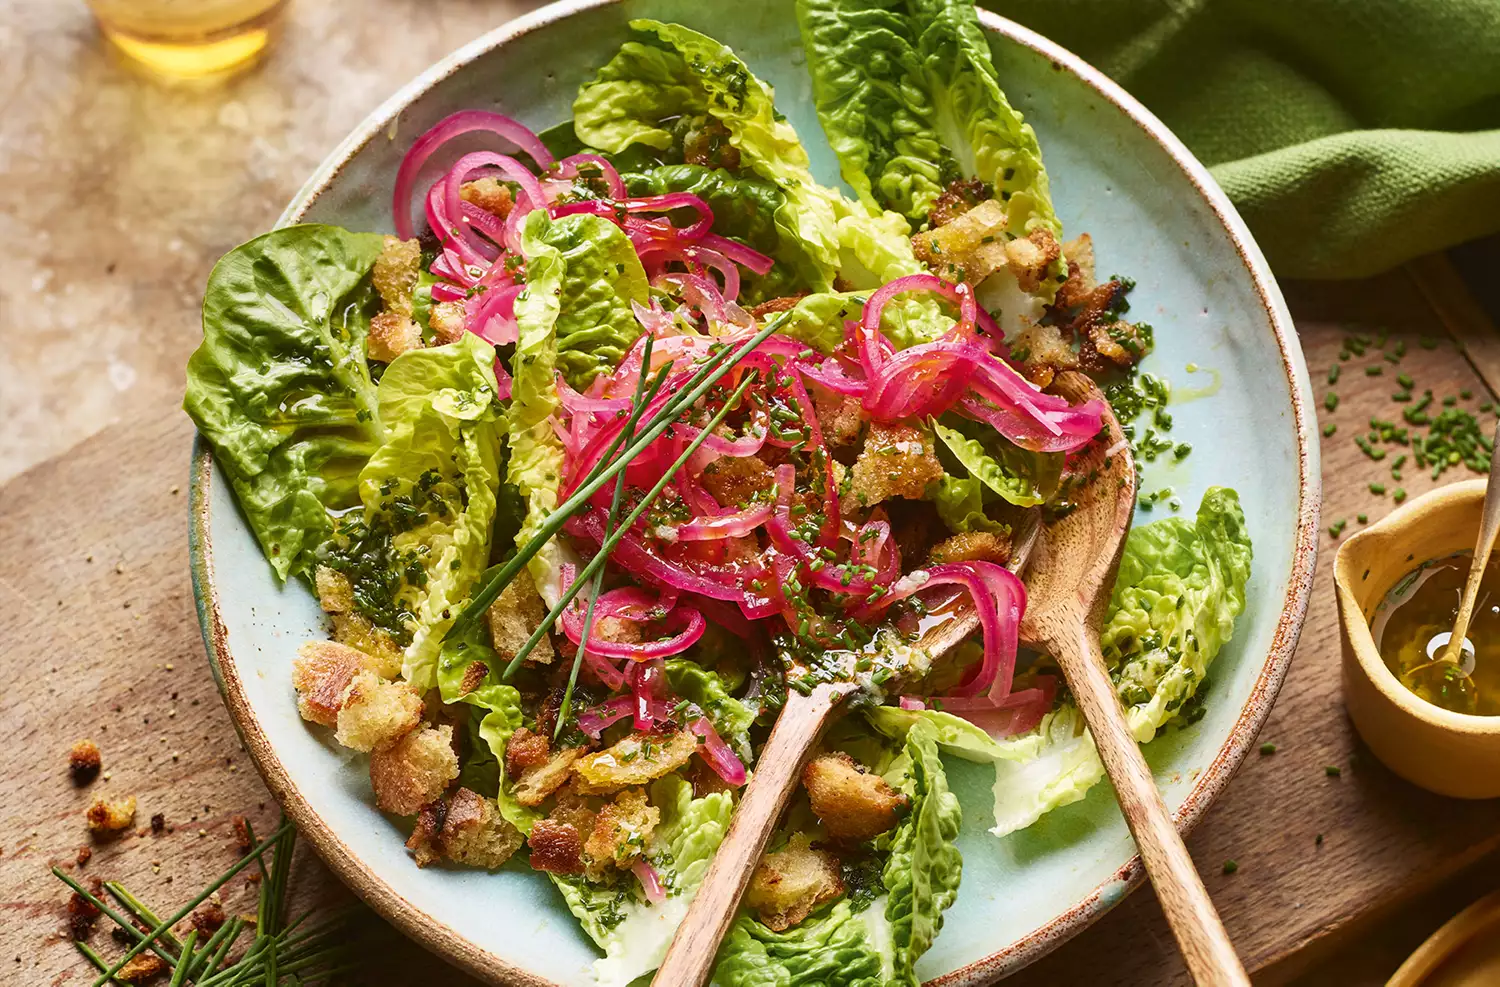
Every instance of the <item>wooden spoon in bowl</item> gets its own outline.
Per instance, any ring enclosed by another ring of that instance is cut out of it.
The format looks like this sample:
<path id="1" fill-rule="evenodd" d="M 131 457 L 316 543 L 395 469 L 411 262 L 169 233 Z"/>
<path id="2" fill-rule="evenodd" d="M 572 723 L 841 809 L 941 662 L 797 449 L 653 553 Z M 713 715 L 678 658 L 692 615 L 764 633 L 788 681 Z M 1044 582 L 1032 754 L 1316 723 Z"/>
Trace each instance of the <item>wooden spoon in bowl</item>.
<path id="1" fill-rule="evenodd" d="M 701 987 L 710 979 L 720 944 L 736 914 L 745 891 L 779 819 L 795 791 L 800 775 L 822 731 L 833 720 L 840 705 L 860 688 L 855 682 L 824 682 L 805 695 L 791 690 L 761 754 L 750 782 L 733 815 L 730 826 L 652 982 L 659 987 Z M 915 647 L 936 658 L 977 628 L 977 619 L 970 605 L 928 631 Z M 1019 574 L 1024 568 L 1041 531 L 1040 509 L 1031 509 L 1015 527 L 1012 554 L 1006 567 Z"/>

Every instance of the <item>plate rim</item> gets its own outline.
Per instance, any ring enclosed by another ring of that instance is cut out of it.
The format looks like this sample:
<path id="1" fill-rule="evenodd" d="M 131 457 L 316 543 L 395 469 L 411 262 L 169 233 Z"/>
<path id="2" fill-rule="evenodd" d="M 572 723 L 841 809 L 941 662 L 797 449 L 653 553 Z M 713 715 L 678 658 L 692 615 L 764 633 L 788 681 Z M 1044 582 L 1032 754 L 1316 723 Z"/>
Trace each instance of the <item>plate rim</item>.
<path id="1" fill-rule="evenodd" d="M 1320 455 L 1309 426 L 1311 384 L 1289 312 L 1269 267 L 1241 217 L 1206 168 L 1159 119 L 1112 80 L 1066 48 L 1015 22 L 980 8 L 981 26 L 1050 60 L 1054 68 L 1071 73 L 1155 141 L 1195 187 L 1238 253 L 1276 339 L 1297 437 L 1299 492 L 1291 571 L 1272 641 L 1250 694 L 1213 761 L 1201 772 L 1172 818 L 1185 837 L 1228 784 L 1263 726 L 1287 673 L 1304 622 L 1312 588 L 1321 502 Z M 483 978 L 531 987 L 562 987 L 476 945 L 410 901 L 351 850 L 294 785 L 250 705 L 229 645 L 214 573 L 209 518 L 213 453 L 201 435 L 194 435 L 190 475 L 189 562 L 195 605 L 212 673 L 236 729 L 270 791 L 334 874 L 383 918 L 429 950 Z M 589 10 L 619 4 L 625 0 L 558 0 L 491 30 L 441 58 L 379 105 L 320 163 L 275 222 L 275 229 L 298 221 L 358 151 L 391 125 L 410 104 L 472 61 L 531 32 Z M 1073 905 L 1006 947 L 932 980 L 927 987 L 959 987 L 988 982 L 1027 966 L 1101 918 L 1143 880 L 1144 872 L 1138 853 Z"/>

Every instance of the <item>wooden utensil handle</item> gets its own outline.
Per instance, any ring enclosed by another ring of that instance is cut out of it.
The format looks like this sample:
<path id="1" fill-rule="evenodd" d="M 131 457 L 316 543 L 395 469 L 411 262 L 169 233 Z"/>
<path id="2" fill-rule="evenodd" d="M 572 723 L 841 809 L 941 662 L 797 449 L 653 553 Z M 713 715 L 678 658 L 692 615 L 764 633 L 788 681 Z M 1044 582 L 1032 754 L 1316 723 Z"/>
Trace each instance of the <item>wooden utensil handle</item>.
<path id="1" fill-rule="evenodd" d="M 739 908 L 739 904 L 776 824 L 795 790 L 803 765 L 829 717 L 847 690 L 822 684 L 806 697 L 792 691 L 757 762 L 756 771 L 735 811 L 726 837 L 716 852 L 701 885 L 673 939 L 653 981 L 654 987 L 701 987 L 709 981 L 720 943 Z"/>
<path id="2" fill-rule="evenodd" d="M 1190 973 L 1198 984 L 1220 987 L 1248 987 L 1250 982 L 1201 879 L 1170 816 L 1135 738 L 1131 734 L 1099 648 L 1097 633 L 1079 625 L 1076 633 L 1054 643 L 1053 651 L 1081 708 L 1101 757 L 1116 790 L 1118 801 Z"/>

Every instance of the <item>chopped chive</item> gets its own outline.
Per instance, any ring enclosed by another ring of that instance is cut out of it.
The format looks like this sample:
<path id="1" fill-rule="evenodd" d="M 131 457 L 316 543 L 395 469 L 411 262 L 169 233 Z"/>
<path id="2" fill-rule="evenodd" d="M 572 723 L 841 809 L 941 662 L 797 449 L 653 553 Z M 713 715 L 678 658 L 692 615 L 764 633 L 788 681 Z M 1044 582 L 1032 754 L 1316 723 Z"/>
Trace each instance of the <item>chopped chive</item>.
<path id="1" fill-rule="evenodd" d="M 1324 404 L 1325 408 L 1331 412 L 1337 409 L 1339 401 L 1338 395 L 1334 392 L 1329 391 L 1325 397 Z"/>
<path id="2" fill-rule="evenodd" d="M 1426 350 L 1435 350 L 1438 346 L 1439 342 L 1436 338 L 1425 336 L 1419 338 L 1419 345 Z"/>
<path id="3" fill-rule="evenodd" d="M 1267 742 L 1260 745 L 1259 751 L 1262 756 L 1266 756 L 1274 754 L 1278 747 L 1273 743 Z"/>
<path id="4" fill-rule="evenodd" d="M 1396 378 L 1399 385 L 1403 388 L 1409 391 L 1413 388 L 1414 384 L 1413 378 L 1409 374 L 1403 373 L 1399 373 Z"/>
<path id="5" fill-rule="evenodd" d="M 1323 426 L 1322 433 L 1325 437 L 1331 437 L 1337 432 L 1337 424 L 1329 422 Z"/>
<path id="6" fill-rule="evenodd" d="M 1338 766 L 1334 765 L 1327 765 L 1324 769 L 1326 777 L 1340 777 L 1342 773 L 1342 769 Z"/>
<path id="7" fill-rule="evenodd" d="M 1398 488 L 1392 492 L 1393 501 L 1398 504 L 1402 503 L 1406 497 L 1406 491 L 1402 488 Z"/>
<path id="8" fill-rule="evenodd" d="M 1233 859 L 1224 861 L 1222 868 L 1223 874 L 1228 875 L 1233 874 L 1238 871 L 1239 864 Z"/>
<path id="9" fill-rule="evenodd" d="M 1327 377 L 1327 381 L 1329 385 L 1333 385 L 1338 382 L 1341 370 L 1340 365 L 1336 364 L 1329 369 Z"/>
<path id="10" fill-rule="evenodd" d="M 1382 495 L 1386 492 L 1386 488 L 1384 484 L 1375 482 L 1369 483 L 1369 489 L 1372 494 L 1378 495 Z"/>
<path id="11" fill-rule="evenodd" d="M 1366 368 L 1365 372 L 1367 376 L 1379 376 L 1383 374 L 1383 367 L 1377 365 L 1373 365 Z"/>
<path id="12" fill-rule="evenodd" d="M 1362 512 L 1356 515 L 1356 518 L 1359 524 L 1364 524 L 1368 523 L 1368 515 Z"/>
<path id="13" fill-rule="evenodd" d="M 1468 400 L 1472 398 L 1472 391 L 1468 389 L 1462 389 L 1459 396 L 1464 400 Z"/>

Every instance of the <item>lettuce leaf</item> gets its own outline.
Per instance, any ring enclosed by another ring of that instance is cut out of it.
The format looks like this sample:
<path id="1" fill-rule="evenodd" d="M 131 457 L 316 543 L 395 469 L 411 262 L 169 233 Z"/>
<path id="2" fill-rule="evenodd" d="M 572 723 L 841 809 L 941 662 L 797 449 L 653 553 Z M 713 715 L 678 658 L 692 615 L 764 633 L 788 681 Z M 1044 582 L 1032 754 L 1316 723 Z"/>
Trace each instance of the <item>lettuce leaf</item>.
<path id="1" fill-rule="evenodd" d="M 618 886 L 597 885 L 581 877 L 550 876 L 563 895 L 568 908 L 579 919 L 586 932 L 607 955 L 594 964 L 598 987 L 623 987 L 658 967 L 707 870 L 711 858 L 724 838 L 733 810 L 733 798 L 727 793 L 716 793 L 695 800 L 690 785 L 679 776 L 669 775 L 652 783 L 650 799 L 663 815 L 644 855 L 656 870 L 668 895 L 659 905 L 648 902 L 628 875 Z"/>
<path id="2" fill-rule="evenodd" d="M 1215 486 L 1205 493 L 1195 519 L 1168 518 L 1132 529 L 1127 539 L 1101 642 L 1133 734 L 1141 742 L 1149 741 L 1199 689 L 1208 665 L 1232 635 L 1235 619 L 1243 609 L 1253 552 L 1236 492 Z"/>
<path id="3" fill-rule="evenodd" d="M 955 534 L 976 531 L 1000 532 L 1006 529 L 1005 525 L 988 517 L 984 511 L 983 483 L 974 477 L 957 477 L 946 473 L 937 482 L 929 486 L 925 492 L 926 498 L 933 503 L 941 520 Z"/>
<path id="4" fill-rule="evenodd" d="M 1042 228 L 1061 241 L 1061 226 L 1053 212 L 1048 181 L 1035 133 L 1002 93 L 988 44 L 971 3 L 951 0 L 798 0 L 797 12 L 813 83 L 815 103 L 827 138 L 840 159 L 842 175 L 870 210 L 893 209 L 915 224 L 925 223 L 939 194 L 955 179 L 974 176 L 988 183 L 1007 206 L 1007 232 L 1020 237 Z M 1042 289 L 1049 299 L 1057 283 L 1049 278 Z M 1067 271 L 1060 259 L 1054 273 Z"/>
<path id="5" fill-rule="evenodd" d="M 431 689 L 441 640 L 489 559 L 489 540 L 495 514 L 500 442 L 492 345 L 468 333 L 454 344 L 405 352 L 389 364 L 376 391 L 384 439 L 359 474 L 358 488 L 363 509 L 362 525 L 341 527 L 336 547 L 327 555 L 330 563 L 350 576 L 357 601 L 377 590 L 387 593 L 400 616 L 377 621 L 410 641 L 405 650 L 403 674 L 417 689 Z"/>
<path id="6" fill-rule="evenodd" d="M 948 424 L 934 419 L 932 425 L 943 446 L 972 478 L 1009 503 L 1023 508 L 1045 503 L 1058 489 L 1064 457 L 1061 453 L 1038 453 L 1020 448 L 990 428 L 950 415 Z"/>
<path id="7" fill-rule="evenodd" d="M 475 770 L 482 770 L 487 790 L 492 788 L 503 817 L 522 832 L 529 833 L 540 813 L 514 800 L 504 766 L 505 749 L 511 735 L 523 722 L 520 692 L 501 680 L 504 663 L 487 641 L 484 621 L 469 624 L 464 634 L 443 640 L 436 668 L 436 684 L 444 703 L 464 702 L 483 711 L 475 731 L 490 753 L 491 759 L 479 759 Z M 486 580 L 499 570 L 497 565 L 481 573 L 480 580 Z M 473 666 L 483 662 L 482 672 Z"/>
<path id="8" fill-rule="evenodd" d="M 811 176 L 807 154 L 790 124 L 775 109 L 772 89 L 753 75 L 729 47 L 683 26 L 650 20 L 630 21 L 639 38 L 625 43 L 615 57 L 601 69 L 595 79 L 582 87 L 573 107 L 575 131 L 582 142 L 615 155 L 636 144 L 663 150 L 673 146 L 672 121 L 685 115 L 711 116 L 728 130 L 730 144 L 740 153 L 741 167 L 782 189 L 785 199 L 773 216 L 782 241 L 803 245 L 796 272 L 798 281 L 816 291 L 830 290 L 839 264 L 838 193 L 817 184 Z"/>
<path id="9" fill-rule="evenodd" d="M 603 217 L 579 214 L 538 224 L 534 240 L 559 252 L 563 270 L 558 313 L 555 320 L 556 366 L 572 386 L 583 391 L 598 373 L 613 371 L 642 330 L 632 311 L 631 302 L 645 303 L 650 295 L 646 275 L 634 248 L 621 228 Z"/>
<path id="10" fill-rule="evenodd" d="M 943 914 L 955 900 L 962 873 L 962 857 L 955 844 L 963 817 L 957 797 L 948 789 L 934 726 L 918 720 L 905 728 L 902 754 L 883 766 L 885 777 L 911 797 L 910 812 L 884 841 L 887 857 L 880 874 L 884 893 L 862 908 L 846 897 L 784 932 L 775 933 L 747 913 L 738 917 L 722 947 L 714 980 L 725 987 L 764 987 L 799 984 L 920 985 L 913 965 L 931 945 L 942 925 Z M 868 747 L 847 728 L 835 735 L 843 738 L 842 746 Z"/>
<path id="11" fill-rule="evenodd" d="M 664 666 L 668 684 L 673 695 L 696 704 L 704 711 L 721 737 L 748 763 L 751 753 L 749 730 L 756 718 L 757 710 L 730 695 L 719 675 L 691 660 L 672 658 L 665 661 Z"/>
<path id="12" fill-rule="evenodd" d="M 951 714 L 933 710 L 909 711 L 891 707 L 875 707 L 866 712 L 870 723 L 884 734 L 899 737 L 921 723 L 934 731 L 936 743 L 946 752 L 973 762 L 994 764 L 996 775 L 993 789 L 995 826 L 990 831 L 999 838 L 1027 827 L 1052 809 L 1081 800 L 1104 775 L 1102 763 L 1076 706 L 1066 702 L 1047 715 L 1033 732 L 996 739 L 974 724 Z"/>
<path id="13" fill-rule="evenodd" d="M 703 198 L 714 215 L 714 231 L 771 256 L 777 263 L 764 277 L 743 269 L 739 302 L 747 306 L 811 289 L 797 274 L 811 264 L 802 241 L 782 236 L 776 225 L 776 214 L 784 205 L 787 197 L 773 182 L 751 175 L 735 175 L 724 169 L 692 164 L 672 164 L 621 175 L 631 196 L 657 195 L 672 192 L 687 192 Z"/>
<path id="14" fill-rule="evenodd" d="M 280 579 L 310 571 L 314 551 L 332 534 L 330 512 L 358 505 L 357 475 L 380 442 L 381 425 L 364 344 L 370 318 L 380 307 L 368 275 L 382 248 L 382 237 L 321 225 L 299 225 L 273 231 L 234 248 L 219 261 L 210 276 L 203 304 L 203 342 L 188 361 L 185 409 L 214 451 L 270 564 Z"/>
<path id="15" fill-rule="evenodd" d="M 556 507 L 564 462 L 563 448 L 548 420 L 560 407 L 553 378 L 558 364 L 558 327 L 566 264 L 563 253 L 547 239 L 553 223 L 543 210 L 529 213 L 522 228 L 522 251 L 527 261 L 527 286 L 514 305 L 519 331 L 513 361 L 512 401 L 505 421 L 508 444 L 507 477 L 526 501 L 526 515 L 514 539 L 518 547 L 529 541 Z M 547 605 L 555 605 L 561 594 L 561 566 L 569 557 L 559 539 L 552 539 L 528 562 L 528 570 Z"/>

